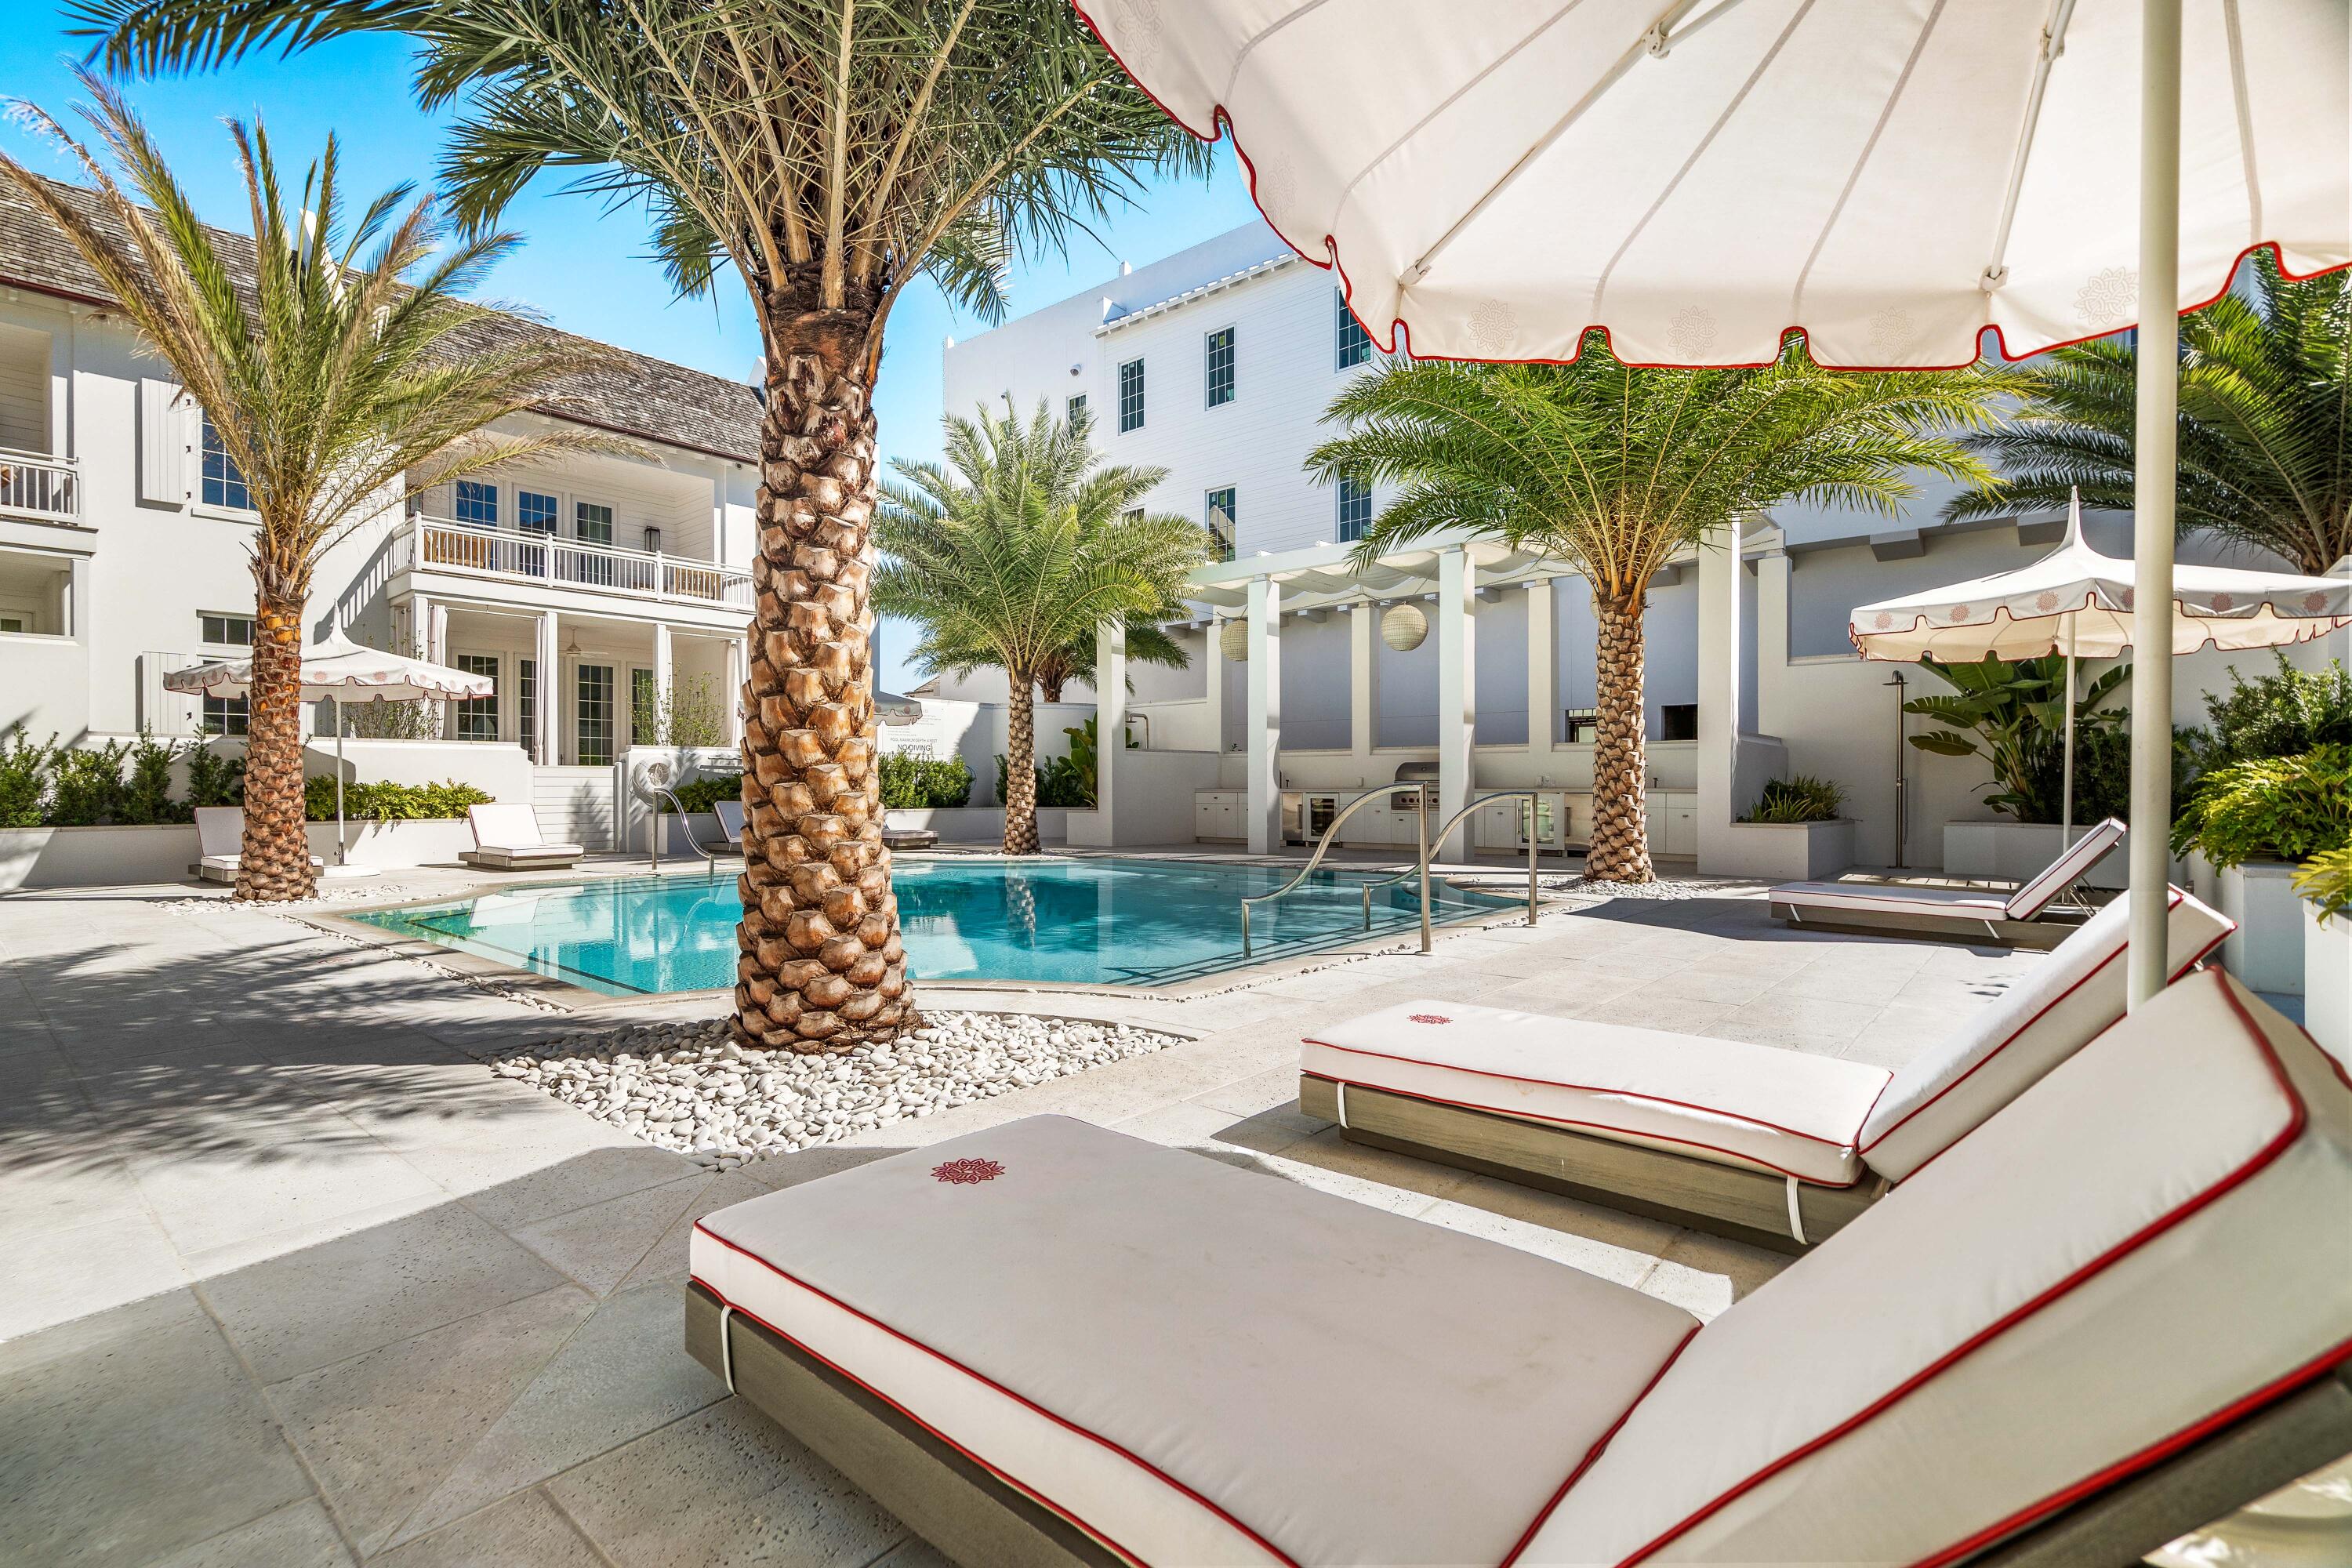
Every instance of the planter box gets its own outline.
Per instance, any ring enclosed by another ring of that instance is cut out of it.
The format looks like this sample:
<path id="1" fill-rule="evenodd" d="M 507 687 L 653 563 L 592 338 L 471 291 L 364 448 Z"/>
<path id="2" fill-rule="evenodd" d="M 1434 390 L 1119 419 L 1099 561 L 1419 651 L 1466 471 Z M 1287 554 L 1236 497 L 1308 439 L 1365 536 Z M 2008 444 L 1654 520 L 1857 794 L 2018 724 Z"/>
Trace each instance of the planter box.
<path id="1" fill-rule="evenodd" d="M 0 828 L 0 890 L 25 888 L 130 886 L 187 883 L 201 849 L 193 825 Z M 348 863 L 383 869 L 456 862 L 458 852 L 472 846 L 470 830 L 463 818 L 385 822 L 350 822 L 345 828 Z M 336 862 L 337 827 L 332 821 L 306 825 L 310 852 L 331 867 Z"/>
<path id="2" fill-rule="evenodd" d="M 1947 823 L 1943 833 L 1943 868 L 1947 876 L 2023 884 L 2046 868 L 2061 854 L 2063 835 L 2060 826 L 2000 822 Z M 2121 890 L 2128 886 L 2129 834 L 2084 879 L 2089 886 Z M 2077 823 L 2074 830 L 2077 840 L 2093 823 Z M 2213 901 L 2200 893 L 2200 900 Z"/>
<path id="3" fill-rule="evenodd" d="M 2348 1068 L 2352 1068 L 2352 917 L 2338 916 L 2322 924 L 2318 905 L 2304 902 L 2304 1026 L 2315 1040 Z"/>
<path id="4" fill-rule="evenodd" d="M 892 828 L 927 828 L 938 834 L 941 843 L 972 847 L 1000 847 L 1003 842 L 1004 813 L 1002 807 L 965 807 L 950 808 L 891 808 L 886 811 L 885 825 Z M 1066 844 L 1069 808 L 1041 807 L 1035 812 L 1041 842 L 1047 845 Z"/>
<path id="5" fill-rule="evenodd" d="M 2258 992 L 2301 996 L 2305 988 L 2305 928 L 2310 924 L 2305 903 L 2294 892 L 2290 880 L 2296 868 L 2285 863 L 2252 862 L 2219 871 L 2219 907 L 2239 928 L 2222 944 L 2222 965 L 2245 985 Z"/>
<path id="6" fill-rule="evenodd" d="M 1779 883 L 1832 878 L 1855 864 L 1854 838 L 1855 824 L 1851 818 L 1798 824 L 1733 823 L 1728 825 L 1721 854 L 1709 857 L 1705 868 L 1708 874 L 1752 878 Z"/>
<path id="7" fill-rule="evenodd" d="M 344 826 L 347 860 L 350 865 L 383 868 L 399 868 L 431 864 L 456 865 L 460 852 L 473 847 L 472 833 L 465 818 L 349 822 Z M 337 862 L 337 824 L 331 822 L 308 824 L 311 853 L 331 867 Z M 178 869 L 173 879 L 184 879 L 184 867 L 194 859 L 193 852 Z"/>

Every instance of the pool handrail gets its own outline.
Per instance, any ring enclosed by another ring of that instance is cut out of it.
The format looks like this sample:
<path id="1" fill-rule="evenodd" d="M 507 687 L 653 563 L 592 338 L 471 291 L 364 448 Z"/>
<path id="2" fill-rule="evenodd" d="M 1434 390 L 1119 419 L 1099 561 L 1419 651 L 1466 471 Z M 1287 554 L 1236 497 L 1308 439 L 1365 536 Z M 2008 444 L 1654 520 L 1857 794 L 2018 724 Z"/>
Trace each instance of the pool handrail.
<path id="1" fill-rule="evenodd" d="M 1427 881 L 1428 845 L 1426 827 L 1427 784 L 1415 782 L 1386 785 L 1360 796 L 1337 813 L 1314 849 L 1306 866 L 1281 888 L 1265 894 L 1242 897 L 1240 903 L 1244 957 L 1252 956 L 1251 905 L 1277 900 L 1295 889 L 1318 868 L 1343 824 L 1355 812 L 1376 799 L 1390 798 L 1409 791 L 1414 795 L 1413 814 L 1417 833 L 1416 867 L 1421 873 L 1420 894 L 1421 950 L 1429 952 L 1433 944 Z M 1368 890 L 1364 901 L 1365 930 L 1370 931 L 1370 902 Z M 1391 881 L 1412 875 L 1414 868 L 1410 868 Z"/>
<path id="2" fill-rule="evenodd" d="M 1445 821 L 1434 836 L 1435 844 L 1442 846 L 1454 828 L 1480 805 L 1503 799 L 1524 798 L 1529 802 L 1528 823 L 1528 917 L 1530 929 L 1537 924 L 1538 900 L 1538 858 L 1541 844 L 1534 830 L 1533 804 L 1545 792 L 1533 787 L 1496 791 L 1475 797 Z M 1374 888 L 1391 885 L 1412 874 L 1410 868 L 1390 878 L 1365 883 L 1363 891 L 1368 930 L 1370 893 Z"/>
<path id="3" fill-rule="evenodd" d="M 719 858 L 695 837 L 692 830 L 689 812 L 675 791 L 666 785 L 648 782 L 641 786 L 646 795 L 653 798 L 655 805 L 654 816 L 648 830 L 649 854 L 649 869 L 658 869 L 663 812 L 659 802 L 665 799 L 676 809 L 680 818 L 682 832 L 688 842 L 707 862 L 708 875 L 715 879 Z"/>

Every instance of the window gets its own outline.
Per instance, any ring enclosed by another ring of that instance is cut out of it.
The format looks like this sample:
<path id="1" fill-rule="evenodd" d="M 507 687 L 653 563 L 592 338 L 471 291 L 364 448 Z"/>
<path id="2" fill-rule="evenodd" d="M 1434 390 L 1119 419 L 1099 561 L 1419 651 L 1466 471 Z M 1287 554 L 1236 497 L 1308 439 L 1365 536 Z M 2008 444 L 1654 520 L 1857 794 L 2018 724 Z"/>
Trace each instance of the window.
<path id="1" fill-rule="evenodd" d="M 518 493 L 518 523 L 520 530 L 550 535 L 557 532 L 561 504 L 556 497 L 520 489 Z M 492 521 L 495 521 L 495 507 L 493 503 Z"/>
<path id="2" fill-rule="evenodd" d="M 1338 486 L 1338 539 L 1341 542 L 1361 541 L 1368 530 L 1373 515 L 1371 486 L 1360 480 L 1342 476 Z"/>
<path id="3" fill-rule="evenodd" d="M 1343 292 L 1335 287 L 1333 291 L 1337 319 L 1337 342 L 1336 369 L 1343 370 L 1365 363 L 1372 357 L 1373 346 L 1369 335 L 1349 308 Z"/>
<path id="4" fill-rule="evenodd" d="M 205 505 L 228 510 L 252 510 L 251 493 L 245 479 L 225 447 L 216 426 L 208 416 L 202 416 L 201 500 Z"/>
<path id="5" fill-rule="evenodd" d="M 228 698 L 207 694 L 202 700 L 202 728 L 208 732 L 230 736 L 243 736 L 248 733 L 248 700 L 244 697 Z"/>
<path id="6" fill-rule="evenodd" d="M 1066 422 L 1073 426 L 1078 424 L 1087 412 L 1089 402 L 1086 395 L 1080 394 L 1067 398 L 1066 408 Z"/>
<path id="7" fill-rule="evenodd" d="M 537 762 L 544 762 L 538 755 L 538 666 L 536 658 L 519 658 L 517 666 L 516 689 L 519 740 L 523 749 Z"/>
<path id="8" fill-rule="evenodd" d="M 1234 401 L 1235 396 L 1235 330 L 1229 327 L 1209 333 L 1205 341 L 1205 366 L 1206 406 L 1213 408 Z"/>
<path id="9" fill-rule="evenodd" d="M 249 647 L 253 641 L 254 620 L 248 616 L 203 614 L 200 617 L 201 637 L 205 645 Z"/>
<path id="10" fill-rule="evenodd" d="M 574 509 L 574 536 L 582 544 L 610 545 L 613 537 L 614 511 L 610 505 L 576 501 Z M 564 574 L 586 584 L 610 587 L 614 580 L 614 561 L 609 555 L 572 553 L 571 571 Z"/>
<path id="11" fill-rule="evenodd" d="M 1145 372 L 1143 360 L 1138 359 L 1121 364 L 1118 369 L 1118 428 L 1122 434 L 1143 426 L 1145 421 Z"/>
<path id="12" fill-rule="evenodd" d="M 1204 525 L 1211 536 L 1211 554 L 1218 561 L 1234 560 L 1235 538 L 1235 489 L 1227 487 L 1207 492 L 1204 510 Z"/>
<path id="13" fill-rule="evenodd" d="M 463 741 L 493 742 L 499 738 L 498 701 L 495 688 L 489 697 L 462 700 L 453 704 L 457 739 Z M 495 682 L 499 674 L 499 660 L 496 655 L 459 654 L 454 659 L 455 667 L 463 673 L 490 677 Z"/>
<path id="14" fill-rule="evenodd" d="M 579 665 L 576 689 L 577 763 L 583 765 L 608 765 L 613 760 L 614 706 L 614 669 L 609 665 Z"/>
<path id="15" fill-rule="evenodd" d="M 0 614 L 0 634 L 24 634 L 27 632 L 28 626 L 26 617 L 20 615 L 7 614 Z"/>
<path id="16" fill-rule="evenodd" d="M 495 529 L 499 521 L 499 498 L 496 485 L 488 482 L 459 479 L 455 484 L 455 503 L 456 521 Z"/>
<path id="17" fill-rule="evenodd" d="M 631 744 L 650 746 L 657 743 L 658 707 L 654 670 L 644 668 L 635 668 L 631 670 Z"/>

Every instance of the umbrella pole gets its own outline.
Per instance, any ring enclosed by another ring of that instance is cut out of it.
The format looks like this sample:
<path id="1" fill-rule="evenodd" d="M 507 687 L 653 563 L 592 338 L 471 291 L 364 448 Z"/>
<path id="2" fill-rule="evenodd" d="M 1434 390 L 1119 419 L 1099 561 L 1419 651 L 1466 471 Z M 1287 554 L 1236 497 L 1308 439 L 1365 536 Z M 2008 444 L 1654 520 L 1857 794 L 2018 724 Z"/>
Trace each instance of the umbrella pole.
<path id="1" fill-rule="evenodd" d="M 2062 854 L 2071 847 L 2074 818 L 2076 667 L 2075 616 L 2070 612 L 2067 617 L 2067 631 L 2063 722 L 2063 774 L 2062 820 Z"/>
<path id="2" fill-rule="evenodd" d="M 2172 618 L 2177 444 L 2181 44 L 2181 0 L 2143 0 L 2140 141 L 2138 330 L 2136 361 L 2134 650 L 2130 789 L 2128 998 L 2133 1010 L 2159 993 L 2166 984 L 2172 698 Z"/>
<path id="3" fill-rule="evenodd" d="M 336 751 L 337 770 L 336 778 L 338 847 L 337 866 L 341 867 L 347 865 L 347 852 L 344 796 L 344 727 L 341 711 L 340 697 L 336 696 L 332 700 L 337 744 Z"/>

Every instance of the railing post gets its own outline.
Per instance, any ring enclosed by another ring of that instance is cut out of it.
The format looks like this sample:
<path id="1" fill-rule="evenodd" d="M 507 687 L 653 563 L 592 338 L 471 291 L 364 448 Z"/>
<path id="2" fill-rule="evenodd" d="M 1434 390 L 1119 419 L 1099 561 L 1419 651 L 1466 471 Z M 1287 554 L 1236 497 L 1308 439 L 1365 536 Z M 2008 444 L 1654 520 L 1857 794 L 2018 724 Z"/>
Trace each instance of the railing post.
<path id="1" fill-rule="evenodd" d="M 1538 797 L 1532 794 L 1526 799 L 1525 820 L 1528 847 L 1528 920 L 1530 930 L 1536 926 L 1538 919 L 1538 869 L 1539 850 Z"/>
<path id="2" fill-rule="evenodd" d="M 1427 788 L 1424 784 L 1416 789 L 1414 812 L 1417 829 L 1420 907 L 1421 952 L 1427 954 L 1433 950 L 1430 902 L 1429 872 L 1430 850 L 1427 818 Z"/>

